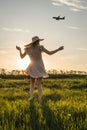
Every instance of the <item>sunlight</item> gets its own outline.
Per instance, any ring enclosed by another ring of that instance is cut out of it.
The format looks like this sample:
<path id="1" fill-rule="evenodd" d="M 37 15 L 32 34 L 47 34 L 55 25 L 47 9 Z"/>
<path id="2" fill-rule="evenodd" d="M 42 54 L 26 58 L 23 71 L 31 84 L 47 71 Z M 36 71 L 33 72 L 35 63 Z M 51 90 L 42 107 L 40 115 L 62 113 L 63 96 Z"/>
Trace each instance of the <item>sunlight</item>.
<path id="1" fill-rule="evenodd" d="M 30 62 L 30 60 L 28 56 L 27 55 L 24 59 L 20 59 L 17 61 L 17 65 L 19 69 L 21 69 L 25 70 L 29 64 Z"/>

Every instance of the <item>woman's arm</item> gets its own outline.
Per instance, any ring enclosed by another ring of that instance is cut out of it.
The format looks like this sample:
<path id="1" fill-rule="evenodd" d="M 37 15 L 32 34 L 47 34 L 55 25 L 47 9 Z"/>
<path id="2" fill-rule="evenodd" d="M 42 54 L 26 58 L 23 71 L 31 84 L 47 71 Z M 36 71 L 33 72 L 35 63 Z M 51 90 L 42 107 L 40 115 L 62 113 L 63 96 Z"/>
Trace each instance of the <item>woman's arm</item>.
<path id="1" fill-rule="evenodd" d="M 63 46 L 59 47 L 59 48 L 52 51 L 50 51 L 43 47 L 42 48 L 41 50 L 49 55 L 55 54 L 55 53 L 64 49 L 64 46 Z"/>
<path id="2" fill-rule="evenodd" d="M 22 55 L 21 48 L 17 46 L 16 45 L 16 49 L 19 50 L 20 56 L 22 58 L 24 58 L 26 56 L 26 52 L 25 51 Z"/>

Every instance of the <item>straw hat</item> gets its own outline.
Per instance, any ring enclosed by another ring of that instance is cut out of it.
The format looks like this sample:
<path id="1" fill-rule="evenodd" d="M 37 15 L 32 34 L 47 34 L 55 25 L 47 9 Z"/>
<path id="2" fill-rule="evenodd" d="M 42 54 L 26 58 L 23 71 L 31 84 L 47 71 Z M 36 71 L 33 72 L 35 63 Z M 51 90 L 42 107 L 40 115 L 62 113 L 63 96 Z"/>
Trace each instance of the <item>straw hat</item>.
<path id="1" fill-rule="evenodd" d="M 35 37 L 32 37 L 32 42 L 26 45 L 25 46 L 25 47 L 29 47 L 31 44 L 36 42 L 37 41 L 43 41 L 45 39 L 41 39 L 37 36 L 33 36 Z"/>

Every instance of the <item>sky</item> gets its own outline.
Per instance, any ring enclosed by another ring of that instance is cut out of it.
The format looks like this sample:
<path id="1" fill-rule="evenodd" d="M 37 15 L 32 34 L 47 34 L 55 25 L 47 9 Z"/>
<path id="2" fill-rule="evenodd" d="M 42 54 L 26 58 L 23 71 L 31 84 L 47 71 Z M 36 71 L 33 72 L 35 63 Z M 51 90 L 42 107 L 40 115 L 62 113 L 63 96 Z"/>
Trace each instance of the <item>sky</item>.
<path id="1" fill-rule="evenodd" d="M 49 50 L 54 50 L 63 45 L 64 46 L 64 50 L 55 54 L 50 56 L 44 53 L 43 54 L 43 58 L 46 70 L 52 69 L 63 70 L 74 70 L 87 71 L 87 0 L 0 0 L 0 68 L 4 68 L 8 70 L 20 69 L 24 69 L 28 66 L 29 62 L 29 60 L 27 56 L 23 59 L 21 60 L 18 52 L 14 46 L 19 45 L 22 49 L 22 53 L 24 50 L 24 45 L 31 42 L 31 40 L 33 36 L 38 36 L 45 39 L 44 41 L 40 43 L 42 45 Z M 65 16 L 65 20 L 57 21 L 51 17 L 58 16 L 62 17 Z"/>

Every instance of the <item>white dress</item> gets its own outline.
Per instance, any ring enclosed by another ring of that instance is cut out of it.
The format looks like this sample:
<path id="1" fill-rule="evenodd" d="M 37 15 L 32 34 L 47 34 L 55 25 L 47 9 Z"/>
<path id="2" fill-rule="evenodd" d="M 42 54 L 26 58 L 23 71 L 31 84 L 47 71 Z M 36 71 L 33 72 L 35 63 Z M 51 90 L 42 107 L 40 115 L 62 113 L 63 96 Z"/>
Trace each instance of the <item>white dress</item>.
<path id="1" fill-rule="evenodd" d="M 39 45 L 34 47 L 32 46 L 30 47 L 25 49 L 26 54 L 28 55 L 30 59 L 30 63 L 26 70 L 26 72 L 29 76 L 30 74 L 30 77 L 35 78 L 39 78 L 44 77 L 42 78 L 48 77 L 48 75 L 45 70 L 44 64 L 42 58 L 42 48 L 44 47 Z"/>

